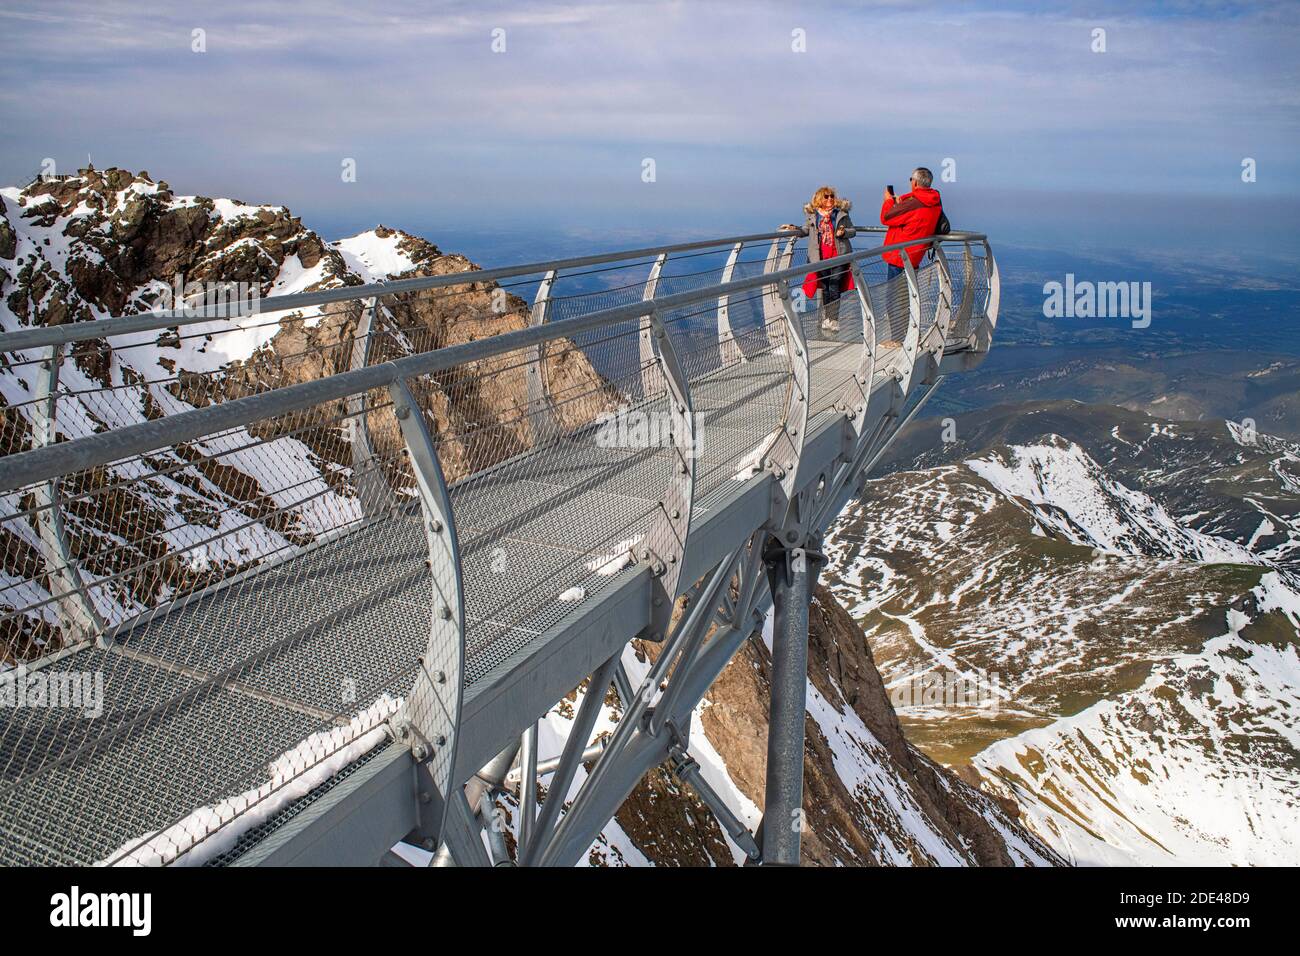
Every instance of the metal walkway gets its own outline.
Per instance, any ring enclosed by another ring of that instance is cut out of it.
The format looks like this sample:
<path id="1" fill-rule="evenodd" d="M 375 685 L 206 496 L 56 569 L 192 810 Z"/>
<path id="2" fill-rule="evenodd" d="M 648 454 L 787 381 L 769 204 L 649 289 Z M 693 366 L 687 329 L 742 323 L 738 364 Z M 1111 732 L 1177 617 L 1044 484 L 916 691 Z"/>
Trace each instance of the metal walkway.
<path id="1" fill-rule="evenodd" d="M 934 254 L 888 281 L 878 247 L 819 264 L 852 269 L 859 289 L 840 300 L 837 330 L 826 330 L 821 302 L 801 303 L 795 234 L 773 233 L 264 300 L 256 316 L 150 314 L 0 334 L 7 372 L 31 397 L 5 406 L 5 457 L 0 460 L 0 690 L 13 704 L 0 711 L 0 862 L 13 864 L 142 863 L 376 863 L 402 838 L 438 849 L 438 862 L 504 863 L 504 844 L 485 822 L 486 801 L 508 776 L 537 781 L 536 720 L 584 680 L 617 691 L 624 717 L 598 754 L 587 750 L 602 694 L 587 692 L 549 791 L 566 794 L 581 762 L 595 763 L 571 806 L 520 785 L 519 864 L 574 863 L 648 768 L 667 762 L 696 788 L 741 849 L 769 864 L 798 862 L 798 833 L 786 825 L 750 835 L 692 770 L 690 711 L 774 602 L 776 623 L 767 813 L 785 820 L 800 804 L 807 607 L 824 533 L 897 431 L 947 373 L 976 365 L 989 348 L 997 317 L 998 273 L 984 236 L 960 233 L 927 242 Z M 509 299 L 494 334 L 450 343 L 428 309 L 510 288 L 532 292 L 531 311 Z M 619 660 L 632 638 L 663 642 L 652 673 L 634 687 Z M 306 339 L 299 354 L 279 344 Z"/>

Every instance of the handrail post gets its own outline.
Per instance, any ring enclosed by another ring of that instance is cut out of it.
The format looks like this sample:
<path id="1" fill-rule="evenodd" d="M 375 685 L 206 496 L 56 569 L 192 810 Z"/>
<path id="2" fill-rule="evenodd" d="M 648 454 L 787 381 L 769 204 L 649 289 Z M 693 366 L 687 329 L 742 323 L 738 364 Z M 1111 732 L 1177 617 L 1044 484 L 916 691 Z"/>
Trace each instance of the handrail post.
<path id="1" fill-rule="evenodd" d="M 60 491 L 61 478 L 53 478 L 40 484 L 35 491 L 36 507 L 35 520 L 50 581 L 57 598 L 58 616 L 72 641 L 84 640 L 96 633 L 103 634 L 105 623 L 96 609 L 78 564 L 74 558 L 64 522 Z M 63 349 L 62 345 L 50 346 L 48 357 L 41 361 L 35 386 L 33 448 L 54 444 L 57 436 L 58 381 Z"/>
<path id="2" fill-rule="evenodd" d="M 373 517 L 387 509 L 391 496 L 371 442 L 365 393 L 357 393 L 348 397 L 345 404 L 351 443 L 354 481 L 365 517 Z M 380 305 L 378 295 L 364 301 L 354 338 L 349 370 L 364 368 L 369 364 Z"/>
<path id="3" fill-rule="evenodd" d="M 558 431 L 558 420 L 549 390 L 544 368 L 546 343 L 539 343 L 531 347 L 526 373 L 528 408 L 528 415 L 534 434 L 534 440 L 539 443 L 547 440 Z M 530 312 L 530 326 L 540 326 L 550 321 L 552 304 L 551 299 L 552 290 L 557 277 L 557 271 L 553 269 L 546 273 L 541 281 Z"/>
<path id="4" fill-rule="evenodd" d="M 982 241 L 985 251 L 985 267 L 988 289 L 983 315 L 983 321 L 978 332 L 976 347 L 978 351 L 987 351 L 991 346 L 992 337 L 996 326 L 1000 304 L 1000 272 L 988 241 L 986 238 Z"/>
<path id="5" fill-rule="evenodd" d="M 787 279 L 779 279 L 774 284 L 764 286 L 763 302 L 765 330 L 777 321 L 782 323 L 785 335 L 785 352 L 789 360 L 791 382 L 781 424 L 768 439 L 759 458 L 762 467 L 770 471 L 780 484 L 785 500 L 793 494 L 806 431 L 810 390 L 810 359 L 802 323 L 791 302 Z M 774 274 L 787 267 L 797 240 L 797 235 L 787 241 L 784 250 L 780 246 L 780 239 L 773 239 L 765 262 L 764 274 Z M 774 505 L 774 512 L 783 510 L 783 505 Z"/>
<path id="6" fill-rule="evenodd" d="M 949 272 L 947 259 L 939 242 L 935 241 L 933 245 L 935 266 L 938 271 L 938 290 L 934 328 L 930 334 L 930 352 L 932 359 L 932 367 L 926 380 L 930 381 L 939 374 L 939 368 L 946 345 L 953 315 L 952 303 L 953 295 L 951 277 Z"/>
<path id="7" fill-rule="evenodd" d="M 396 720 L 398 737 L 408 743 L 418 771 L 418 836 L 423 840 L 438 840 L 450 803 L 463 689 L 465 642 L 465 607 L 459 544 L 449 495 L 435 447 L 420 408 L 405 379 L 398 377 L 387 386 L 419 492 L 428 548 L 431 590 L 431 620 L 429 640 L 403 711 Z"/>
<path id="8" fill-rule="evenodd" d="M 901 253 L 908 294 L 908 303 L 909 325 L 903 344 L 903 351 L 909 366 L 914 366 L 919 346 L 921 311 L 919 284 L 916 271 L 905 248 Z M 910 375 L 904 390 L 910 389 Z"/>
<path id="9" fill-rule="evenodd" d="M 748 360 L 736 339 L 729 318 L 729 296 L 725 294 L 719 297 L 717 311 L 717 331 L 721 362 L 724 366 L 737 362 L 747 362 Z M 737 242 L 733 247 L 724 266 L 720 279 L 721 284 L 725 284 L 731 281 L 744 242 Z"/>
<path id="10" fill-rule="evenodd" d="M 783 250 L 781 246 L 781 238 L 772 239 L 764 266 L 764 275 L 781 271 L 789 266 L 798 236 L 788 239 Z M 780 320 L 783 311 L 780 301 L 780 295 L 776 286 L 764 286 L 765 293 L 762 297 L 764 322 L 765 327 Z"/>
<path id="11" fill-rule="evenodd" d="M 682 368 L 674 345 L 657 310 L 652 308 L 644 320 L 652 330 L 656 360 L 666 385 L 673 446 L 670 478 L 659 507 L 659 513 L 647 537 L 641 559 L 650 561 L 656 584 L 655 606 L 652 611 L 652 639 L 661 640 L 666 635 L 673 605 L 682 584 L 680 577 L 685 556 L 693 504 L 697 453 L 699 446 L 696 417 L 693 410 L 689 382 Z"/>
<path id="12" fill-rule="evenodd" d="M 786 349 L 790 362 L 791 386 L 788 396 L 787 406 L 781 427 L 775 434 L 766 452 L 767 466 L 778 480 L 787 499 L 795 493 L 797 475 L 807 430 L 811 376 L 809 351 L 800 319 L 793 306 L 787 285 L 783 280 L 778 284 L 776 293 L 784 320 L 787 339 Z"/>
<path id="13" fill-rule="evenodd" d="M 846 388 L 841 404 L 852 425 L 855 435 L 860 438 L 865 428 L 877 347 L 877 339 L 875 315 L 871 305 L 867 281 L 858 261 L 854 261 L 850 267 L 862 315 L 862 354 L 852 379 Z"/>
<path id="14" fill-rule="evenodd" d="M 653 313 L 648 311 L 639 319 L 639 356 L 644 393 L 647 397 L 654 391 L 655 377 L 654 368 L 657 362 L 656 342 L 651 320 Z M 642 302 L 651 302 L 655 299 L 662 269 L 667 260 L 667 252 L 658 255 L 651 267 L 643 292 Z"/>

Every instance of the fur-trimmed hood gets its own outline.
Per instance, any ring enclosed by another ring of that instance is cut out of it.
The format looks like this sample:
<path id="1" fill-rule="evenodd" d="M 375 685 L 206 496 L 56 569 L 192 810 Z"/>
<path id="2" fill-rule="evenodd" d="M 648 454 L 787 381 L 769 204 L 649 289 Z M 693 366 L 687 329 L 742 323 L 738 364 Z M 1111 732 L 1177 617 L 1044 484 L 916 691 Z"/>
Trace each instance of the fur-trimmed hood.
<path id="1" fill-rule="evenodd" d="M 835 200 L 835 209 L 840 212 L 847 212 L 851 209 L 852 203 L 850 200 L 841 197 Z M 812 199 L 804 205 L 804 212 L 808 215 L 814 214 L 817 210 Z"/>

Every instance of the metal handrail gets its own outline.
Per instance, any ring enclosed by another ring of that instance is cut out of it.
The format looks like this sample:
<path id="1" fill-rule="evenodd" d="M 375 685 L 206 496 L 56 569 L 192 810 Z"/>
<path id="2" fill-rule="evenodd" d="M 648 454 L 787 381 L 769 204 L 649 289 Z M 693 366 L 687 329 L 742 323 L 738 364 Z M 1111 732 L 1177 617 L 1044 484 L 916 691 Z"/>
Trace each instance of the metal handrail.
<path id="1" fill-rule="evenodd" d="M 164 329 L 226 318 L 281 312 L 378 296 L 408 293 L 581 267 L 638 258 L 798 235 L 799 231 L 784 231 L 697 241 L 481 270 L 426 276 L 257 299 L 252 308 L 222 304 L 178 310 L 168 310 L 0 333 L 0 353 Z"/>
<path id="2" fill-rule="evenodd" d="M 25 451 L 0 459 L 0 493 L 93 467 L 143 454 L 267 418 L 281 415 L 391 384 L 399 379 L 445 371 L 457 366 L 642 316 L 781 282 L 811 271 L 818 272 L 933 241 L 966 241 L 983 238 L 974 234 L 915 239 L 831 258 L 811 266 L 803 264 L 710 287 L 671 294 L 464 343 L 180 413 L 166 418 L 136 423 L 106 432 Z M 369 296 L 364 287 L 348 287 L 352 298 Z"/>

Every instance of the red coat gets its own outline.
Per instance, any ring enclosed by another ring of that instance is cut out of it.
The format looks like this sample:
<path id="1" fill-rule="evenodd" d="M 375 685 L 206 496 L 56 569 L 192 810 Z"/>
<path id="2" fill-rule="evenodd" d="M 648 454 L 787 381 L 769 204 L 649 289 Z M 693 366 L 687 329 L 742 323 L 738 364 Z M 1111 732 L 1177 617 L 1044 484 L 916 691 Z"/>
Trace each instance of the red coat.
<path id="1" fill-rule="evenodd" d="M 806 298 L 811 299 L 815 297 L 820 289 L 819 273 L 814 272 L 807 275 L 802 285 L 802 289 Z M 842 292 L 853 291 L 855 287 L 851 269 L 845 276 L 841 288 Z M 829 255 L 824 258 L 831 258 Z M 830 270 L 833 272 L 838 270 Z"/>
<path id="2" fill-rule="evenodd" d="M 885 246 L 933 235 L 942 212 L 940 193 L 935 189 L 918 187 L 908 194 L 900 197 L 897 203 L 887 199 L 882 204 L 881 223 L 888 227 L 884 242 Z M 917 267 L 928 248 L 927 243 L 906 248 L 912 266 Z M 900 251 L 891 251 L 882 255 L 885 261 L 896 266 L 903 266 Z"/>
<path id="3" fill-rule="evenodd" d="M 802 209 L 808 216 L 803 228 L 809 240 L 809 262 L 814 263 L 853 251 L 853 246 L 847 239 L 858 231 L 853 228 L 853 221 L 849 219 L 849 208 L 853 206 L 848 199 L 840 199 L 831 215 L 831 229 L 836 230 L 845 229 L 844 237 L 837 235 L 833 246 L 823 246 L 818 231 L 818 226 L 822 220 L 822 215 L 810 203 Z M 813 299 L 823 285 L 818 273 L 812 272 L 803 277 L 803 294 L 806 298 Z M 840 286 L 841 293 L 853 293 L 853 272 L 849 272 Z M 815 251 L 819 258 L 812 258 Z"/>

